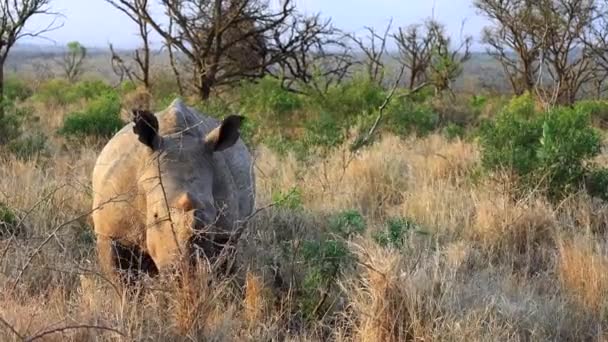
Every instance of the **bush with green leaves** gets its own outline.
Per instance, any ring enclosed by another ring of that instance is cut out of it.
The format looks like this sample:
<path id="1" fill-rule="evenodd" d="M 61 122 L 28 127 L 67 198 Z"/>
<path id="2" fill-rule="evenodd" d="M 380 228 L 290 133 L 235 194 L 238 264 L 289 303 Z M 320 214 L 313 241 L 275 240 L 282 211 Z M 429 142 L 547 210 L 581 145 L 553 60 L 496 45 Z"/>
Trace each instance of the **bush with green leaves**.
<path id="1" fill-rule="evenodd" d="M 19 222 L 18 221 L 17 217 L 11 208 L 4 203 L 0 202 L 0 238 L 6 238 L 17 234 L 16 229 Z"/>
<path id="2" fill-rule="evenodd" d="M 302 101 L 297 94 L 284 89 L 281 85 L 280 81 L 269 76 L 260 80 L 256 83 L 244 83 L 240 91 L 240 101 L 242 111 L 272 120 L 281 120 L 288 119 L 294 112 L 302 107 Z"/>
<path id="3" fill-rule="evenodd" d="M 300 308 L 307 318 L 312 318 L 316 315 L 323 313 L 329 301 L 327 300 L 339 277 L 349 265 L 353 266 L 354 256 L 348 248 L 346 241 L 364 233 L 366 224 L 362 216 L 358 211 L 343 211 L 330 217 L 327 231 L 323 232 L 318 239 L 303 241 L 302 252 L 305 277 L 301 289 L 303 294 L 299 303 Z"/>
<path id="4" fill-rule="evenodd" d="M 90 136 L 104 138 L 109 138 L 124 126 L 124 123 L 120 117 L 120 111 L 121 107 L 120 100 L 115 93 L 107 93 L 88 103 L 84 110 L 69 114 L 64 120 L 63 125 L 59 131 L 60 134 L 69 137 L 81 138 L 86 136 Z"/>
<path id="5" fill-rule="evenodd" d="M 400 136 L 408 136 L 412 134 L 416 134 L 422 136 L 429 134 L 437 127 L 438 121 L 438 116 L 431 107 L 424 103 L 418 103 L 404 98 L 402 99 L 394 99 L 388 106 L 386 110 L 386 125 L 387 129 Z"/>
<path id="6" fill-rule="evenodd" d="M 32 96 L 33 92 L 31 88 L 23 81 L 15 77 L 10 77 L 5 80 L 4 85 L 4 96 L 5 100 L 12 101 L 22 101 Z"/>
<path id="7" fill-rule="evenodd" d="M 314 96 L 309 99 L 309 108 L 315 108 L 319 111 L 326 112 L 341 121 L 351 123 L 357 116 L 368 114 L 375 113 L 385 100 L 386 96 L 386 91 L 375 82 L 366 77 L 357 76 L 347 82 L 331 87 L 323 97 L 318 96 Z"/>
<path id="8" fill-rule="evenodd" d="M 19 159 L 26 160 L 34 158 L 43 154 L 46 150 L 47 138 L 44 134 L 40 133 L 34 133 L 34 134 L 22 136 L 8 143 L 7 147 L 9 151 Z"/>
<path id="9" fill-rule="evenodd" d="M 0 118 L 0 145 L 4 145 L 18 138 L 22 133 L 22 126 L 24 121 L 32 117 L 33 111 L 29 106 L 18 106 L 12 101 L 5 99 L 4 103 L 0 103 L 0 106 L 2 106 L 3 114 Z"/>
<path id="10" fill-rule="evenodd" d="M 587 175 L 594 172 L 593 166 L 586 162 L 600 153 L 601 141 L 599 133 L 592 127 L 590 111 L 582 105 L 573 108 L 557 107 L 547 112 L 537 113 L 534 108 L 534 99 L 528 94 L 514 99 L 498 116 L 494 122 L 487 122 L 481 127 L 480 136 L 482 151 L 482 165 L 487 170 L 505 170 L 516 176 L 520 183 L 519 192 L 523 194 L 534 189 L 542 190 L 552 199 L 560 199 L 568 194 L 578 190 L 583 186 Z"/>
<path id="11" fill-rule="evenodd" d="M 372 237 L 380 246 L 385 247 L 392 247 L 390 248 L 400 249 L 404 247 L 408 234 L 413 233 L 426 234 L 425 230 L 419 225 L 410 219 L 404 218 L 390 218 L 386 223 L 385 229 L 375 233 Z"/>
<path id="12" fill-rule="evenodd" d="M 280 208 L 286 208 L 292 210 L 299 210 L 303 208 L 302 195 L 301 189 L 298 187 L 294 187 L 287 191 L 279 191 L 273 192 L 272 196 L 272 200 L 275 205 Z"/>
<path id="13" fill-rule="evenodd" d="M 111 85 L 101 80 L 83 81 L 72 83 L 63 79 L 52 79 L 42 84 L 40 88 L 34 96 L 36 100 L 49 105 L 63 105 L 75 103 L 81 101 L 91 100 L 98 97 L 111 93 L 118 95 Z"/>

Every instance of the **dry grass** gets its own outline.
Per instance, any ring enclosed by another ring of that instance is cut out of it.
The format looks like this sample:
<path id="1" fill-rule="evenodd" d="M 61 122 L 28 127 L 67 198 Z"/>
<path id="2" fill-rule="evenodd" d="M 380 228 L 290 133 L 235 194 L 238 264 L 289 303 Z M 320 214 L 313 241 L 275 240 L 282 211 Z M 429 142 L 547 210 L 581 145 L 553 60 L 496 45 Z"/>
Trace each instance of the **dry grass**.
<path id="1" fill-rule="evenodd" d="M 237 274 L 231 279 L 214 279 L 198 269 L 183 283 L 150 280 L 138 301 L 118 292 L 97 274 L 90 228 L 90 175 L 99 147 L 81 147 L 71 155 L 55 147 L 52 158 L 24 162 L 5 156 L 0 166 L 0 201 L 14 209 L 23 222 L 22 235 L 0 241 L 0 318 L 4 319 L 16 332 L 0 324 L 0 341 L 18 341 L 22 337 L 31 337 L 47 331 L 44 341 L 102 341 L 165 340 L 251 341 L 268 340 L 309 341 L 325 340 L 354 341 L 453 340 L 487 341 L 602 340 L 607 326 L 605 312 L 608 287 L 605 230 L 608 206 L 585 196 L 574 196 L 557 207 L 535 195 L 515 203 L 495 184 L 474 181 L 473 172 L 479 157 L 476 145 L 457 140 L 450 142 L 437 135 L 405 141 L 389 136 L 353 157 L 340 149 L 327 157 L 302 166 L 294 157 L 280 158 L 262 146 L 256 150 L 258 202 L 261 207 L 271 202 L 273 193 L 297 187 L 301 190 L 302 209 L 278 207 L 260 212 L 241 241 Z M 319 239 L 327 227 L 327 216 L 352 208 L 362 213 L 368 226 L 367 232 L 347 245 L 358 261 L 342 269 L 337 285 L 329 294 L 323 311 L 313 319 L 306 319 L 301 304 L 307 276 L 301 255 L 302 243 Z M 409 233 L 403 248 L 381 247 L 371 238 L 391 217 L 405 217 L 426 229 L 428 237 Z"/>

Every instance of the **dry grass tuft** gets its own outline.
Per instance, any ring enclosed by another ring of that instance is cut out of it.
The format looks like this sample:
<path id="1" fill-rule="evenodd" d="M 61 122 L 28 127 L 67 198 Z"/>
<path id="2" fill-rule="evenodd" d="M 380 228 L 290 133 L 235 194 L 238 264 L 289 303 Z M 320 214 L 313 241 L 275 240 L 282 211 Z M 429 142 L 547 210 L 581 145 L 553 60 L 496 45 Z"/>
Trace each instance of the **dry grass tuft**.
<path id="1" fill-rule="evenodd" d="M 600 248 L 598 243 L 588 238 L 577 238 L 579 239 L 562 241 L 559 245 L 559 253 L 557 269 L 560 281 L 564 289 L 582 305 L 589 310 L 598 314 L 607 307 L 608 285 L 608 258 L 605 253 L 599 251 Z"/>

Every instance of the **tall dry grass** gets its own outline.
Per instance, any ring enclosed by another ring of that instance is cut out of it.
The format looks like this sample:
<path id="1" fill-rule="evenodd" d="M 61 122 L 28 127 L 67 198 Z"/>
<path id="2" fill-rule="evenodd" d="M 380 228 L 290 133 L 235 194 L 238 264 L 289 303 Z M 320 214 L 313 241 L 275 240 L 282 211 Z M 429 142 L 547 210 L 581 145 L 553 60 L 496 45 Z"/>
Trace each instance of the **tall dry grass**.
<path id="1" fill-rule="evenodd" d="M 606 205 L 580 194 L 556 207 L 535 193 L 518 202 L 512 201 L 501 185 L 477 178 L 478 149 L 474 144 L 433 135 L 426 138 L 403 140 L 389 136 L 354 156 L 340 148 L 328 156 L 302 165 L 292 157 L 281 158 L 262 146 L 255 150 L 258 206 L 271 204 L 274 192 L 298 188 L 301 194 L 302 208 L 272 207 L 254 217 L 241 241 L 236 274 L 228 279 L 217 279 L 200 270 L 182 283 L 149 280 L 137 301 L 109 284 L 97 273 L 90 227 L 90 175 L 99 147 L 82 147 L 70 155 L 57 148 L 51 158 L 24 162 L 4 155 L 0 165 L 0 201 L 15 210 L 23 224 L 18 235 L 0 240 L 0 319 L 0 341 L 16 341 L 39 335 L 49 341 L 209 340 L 370 341 L 439 340 L 491 341 L 604 340 L 606 325 L 606 220 L 608 213 Z M 298 303 L 302 298 L 297 285 L 303 282 L 303 264 L 286 252 L 299 249 L 303 241 L 318 239 L 326 227 L 328 215 L 354 209 L 363 214 L 368 227 L 364 235 L 347 244 L 357 261 L 339 274 L 338 285 L 327 300 L 328 310 L 314 319 L 305 319 Z M 426 235 L 408 232 L 402 248 L 380 246 L 373 238 L 389 218 L 404 217 L 424 228 Z"/>

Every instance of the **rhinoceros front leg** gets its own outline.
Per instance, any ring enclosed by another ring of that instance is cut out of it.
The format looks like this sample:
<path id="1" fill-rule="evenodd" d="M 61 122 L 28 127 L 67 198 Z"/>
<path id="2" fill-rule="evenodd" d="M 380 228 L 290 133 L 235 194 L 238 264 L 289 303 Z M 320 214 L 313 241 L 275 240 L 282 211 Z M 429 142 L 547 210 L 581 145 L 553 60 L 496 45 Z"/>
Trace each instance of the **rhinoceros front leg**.
<path id="1" fill-rule="evenodd" d="M 123 244 L 108 237 L 98 236 L 97 243 L 98 261 L 101 267 L 102 272 L 112 281 L 118 280 L 124 284 L 133 284 L 140 279 L 142 274 L 147 274 L 154 277 L 158 272 L 157 268 L 153 261 L 148 254 L 136 246 L 131 246 Z"/>

